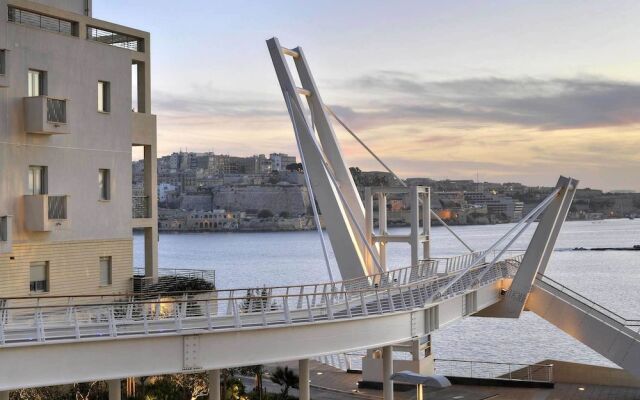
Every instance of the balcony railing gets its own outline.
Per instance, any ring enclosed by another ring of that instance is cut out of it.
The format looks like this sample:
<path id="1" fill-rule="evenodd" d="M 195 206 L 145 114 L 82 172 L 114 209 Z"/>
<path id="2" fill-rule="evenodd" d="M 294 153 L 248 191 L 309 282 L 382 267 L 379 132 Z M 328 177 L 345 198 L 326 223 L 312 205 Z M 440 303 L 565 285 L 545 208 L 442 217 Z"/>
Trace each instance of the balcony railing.
<path id="1" fill-rule="evenodd" d="M 28 195 L 24 196 L 25 202 L 25 226 L 27 230 L 45 232 L 57 230 L 65 230 L 69 228 L 68 211 L 67 213 L 68 203 L 68 195 L 48 195 Z"/>
<path id="2" fill-rule="evenodd" d="M 140 52 L 144 52 L 144 39 L 104 29 L 90 26 L 87 26 L 87 40 L 96 41 L 105 44 L 130 50 Z"/>
<path id="3" fill-rule="evenodd" d="M 150 196 L 133 196 L 132 200 L 132 214 L 133 218 L 151 218 L 150 205 Z"/>
<path id="4" fill-rule="evenodd" d="M 66 35 L 77 36 L 77 23 L 41 14 L 31 11 L 21 9 L 10 6 L 8 8 L 8 21 L 25 25 L 53 32 L 61 33 Z"/>
<path id="5" fill-rule="evenodd" d="M 48 196 L 48 218 L 51 220 L 67 220 L 67 196 L 63 195 L 64 196 Z"/>
<path id="6" fill-rule="evenodd" d="M 70 133 L 69 108 L 69 102 L 67 99 L 44 96 L 24 97 L 25 127 L 26 132 L 38 134 L 66 134 Z"/>
<path id="7" fill-rule="evenodd" d="M 51 98 L 47 98 L 47 121 L 51 123 L 61 123 L 66 124 L 67 122 L 66 104 L 67 104 L 66 100 Z"/>

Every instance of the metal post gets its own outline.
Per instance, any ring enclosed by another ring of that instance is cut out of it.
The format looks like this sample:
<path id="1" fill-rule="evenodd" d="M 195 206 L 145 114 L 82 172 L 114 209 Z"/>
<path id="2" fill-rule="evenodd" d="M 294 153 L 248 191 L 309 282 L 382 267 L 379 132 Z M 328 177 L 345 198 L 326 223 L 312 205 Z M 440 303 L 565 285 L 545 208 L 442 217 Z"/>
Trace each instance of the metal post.
<path id="1" fill-rule="evenodd" d="M 379 193 L 378 200 L 378 210 L 379 228 L 380 234 L 385 236 L 388 235 L 387 222 L 387 197 L 386 193 Z M 388 270 L 386 259 L 386 248 L 387 242 L 382 240 L 379 244 L 379 248 L 380 262 L 382 266 L 384 271 Z"/>
<path id="2" fill-rule="evenodd" d="M 423 386 L 422 384 L 418 384 L 417 387 L 417 392 L 416 399 L 419 400 L 423 400 Z"/>
<path id="3" fill-rule="evenodd" d="M 411 248 L 411 265 L 414 266 L 418 265 L 419 259 L 419 222 L 420 218 L 419 207 L 419 196 L 418 191 L 416 186 L 411 186 L 409 194 L 410 195 L 411 213 L 411 238 L 410 242 Z"/>
<path id="4" fill-rule="evenodd" d="M 111 380 L 107 381 L 108 391 L 109 400 L 121 400 L 122 395 L 121 394 L 121 380 L 117 379 L 115 380 Z"/>
<path id="5" fill-rule="evenodd" d="M 209 387 L 209 400 L 221 400 L 221 381 L 220 379 L 221 375 L 220 370 L 216 369 L 217 370 L 212 370 L 208 371 Z"/>
<path id="6" fill-rule="evenodd" d="M 309 363 L 309 359 L 300 359 L 299 362 L 299 400 L 310 400 L 310 382 Z"/>
<path id="7" fill-rule="evenodd" d="M 382 357 L 383 391 L 383 400 L 393 400 L 394 396 L 393 387 L 393 381 L 391 377 L 393 373 L 393 357 L 392 346 L 386 346 L 382 348 Z"/>
<path id="8" fill-rule="evenodd" d="M 431 203 L 430 188 L 426 188 L 426 191 L 423 195 L 422 207 L 423 235 L 425 236 L 425 240 L 423 243 L 423 259 L 430 259 L 431 229 Z"/>

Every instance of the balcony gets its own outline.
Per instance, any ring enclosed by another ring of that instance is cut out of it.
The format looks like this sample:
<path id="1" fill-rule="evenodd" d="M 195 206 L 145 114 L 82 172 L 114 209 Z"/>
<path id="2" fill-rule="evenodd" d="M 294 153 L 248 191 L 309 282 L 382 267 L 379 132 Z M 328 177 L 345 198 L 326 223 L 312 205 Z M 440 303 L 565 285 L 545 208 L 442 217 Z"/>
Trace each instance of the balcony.
<path id="1" fill-rule="evenodd" d="M 68 195 L 25 195 L 25 226 L 27 230 L 40 232 L 44 232 L 65 230 L 69 228 L 69 221 L 67 217 L 67 211 Z"/>
<path id="2" fill-rule="evenodd" d="M 133 196 L 132 200 L 132 216 L 134 219 L 138 219 L 151 218 L 150 196 Z"/>
<path id="3" fill-rule="evenodd" d="M 27 133 L 51 135 L 56 134 L 70 134 L 70 127 L 68 115 L 68 100 L 55 98 L 47 96 L 36 96 L 34 97 L 24 97 L 25 121 L 25 130 Z"/>
<path id="4" fill-rule="evenodd" d="M 156 115 L 145 113 L 132 112 L 132 144 L 137 145 L 154 145 L 156 138 Z"/>

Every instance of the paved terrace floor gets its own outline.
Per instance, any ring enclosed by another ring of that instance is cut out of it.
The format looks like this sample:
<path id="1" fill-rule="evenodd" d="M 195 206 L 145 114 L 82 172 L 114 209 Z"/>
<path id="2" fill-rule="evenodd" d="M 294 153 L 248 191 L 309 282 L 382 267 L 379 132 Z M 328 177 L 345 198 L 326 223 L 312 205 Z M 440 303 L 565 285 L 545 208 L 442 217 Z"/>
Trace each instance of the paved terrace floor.
<path id="1" fill-rule="evenodd" d="M 556 384 L 554 389 L 520 388 L 456 385 L 449 388 L 437 390 L 427 388 L 424 393 L 424 400 L 480 400 L 484 399 L 507 400 L 591 400 L 602 399 L 629 400 L 640 400 L 640 388 L 634 388 L 592 385 Z M 358 374 L 350 374 L 338 369 L 316 362 L 312 360 L 310 373 L 312 390 L 311 397 L 317 400 L 332 399 L 341 400 L 369 399 L 373 400 L 382 399 L 382 391 L 369 389 L 357 389 L 357 383 L 362 377 Z M 401 392 L 396 390 L 394 397 L 399 400 L 407 400 L 416 399 L 415 390 Z M 297 371 L 297 362 L 285 364 Z M 277 391 L 277 388 L 268 387 L 270 391 Z M 268 377 L 265 377 L 265 382 L 269 381 Z M 297 396 L 297 391 L 291 393 Z M 246 382 L 251 385 L 252 380 Z"/>

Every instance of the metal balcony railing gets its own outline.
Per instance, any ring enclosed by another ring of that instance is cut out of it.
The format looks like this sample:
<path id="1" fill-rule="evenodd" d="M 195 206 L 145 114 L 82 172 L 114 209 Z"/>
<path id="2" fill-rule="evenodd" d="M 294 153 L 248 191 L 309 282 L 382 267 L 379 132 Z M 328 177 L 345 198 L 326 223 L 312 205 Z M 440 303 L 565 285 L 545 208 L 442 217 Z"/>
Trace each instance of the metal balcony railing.
<path id="1" fill-rule="evenodd" d="M 132 214 L 133 218 L 151 218 L 150 196 L 133 196 L 132 200 Z"/>
<path id="2" fill-rule="evenodd" d="M 58 196 L 54 196 L 48 195 L 48 219 L 53 220 L 67 220 L 67 195 Z"/>
<path id="3" fill-rule="evenodd" d="M 215 289 L 215 271 L 212 269 L 184 269 L 158 268 L 158 280 L 154 284 L 153 279 L 145 276 L 145 268 L 134 268 L 134 274 L 132 278 L 132 293 L 167 293 L 179 291 L 181 292 L 188 291 L 205 291 L 209 289 Z"/>
<path id="4" fill-rule="evenodd" d="M 336 282 L 294 286 L 215 290 L 164 294 L 158 293 L 151 296 L 131 295 L 27 297 L 5 299 L 5 305 L 0 310 L 0 344 L 24 344 L 62 340 L 78 340 L 109 336 L 113 337 L 133 335 L 180 334 L 186 330 L 248 329 L 297 324 L 320 323 L 369 316 L 374 316 L 420 309 L 431 303 L 432 296 L 451 282 L 459 272 L 444 275 L 436 273 L 437 265 L 428 264 L 412 266 L 359 279 Z M 461 280 L 456 289 L 461 294 L 512 275 L 504 262 L 474 266 L 468 273 L 470 279 Z M 483 274 L 486 268 L 495 269 L 496 273 Z M 482 275 L 483 279 L 477 286 L 474 279 Z"/>
<path id="5" fill-rule="evenodd" d="M 144 52 L 144 39 L 137 37 L 101 28 L 91 26 L 87 26 L 87 40 L 94 41 L 113 46 L 139 52 Z"/>
<path id="6" fill-rule="evenodd" d="M 69 21 L 25 10 L 11 6 L 8 6 L 8 21 L 25 25 L 49 31 L 77 37 L 77 22 Z"/>
<path id="7" fill-rule="evenodd" d="M 63 99 L 47 98 L 47 121 L 51 123 L 67 123 L 67 109 L 66 105 L 67 101 Z"/>
<path id="8" fill-rule="evenodd" d="M 458 360 L 452 359 L 435 359 L 435 372 L 438 374 L 453 377 L 460 377 L 486 379 L 513 380 L 539 382 L 553 382 L 553 364 L 530 364 L 504 363 L 481 361 Z"/>

